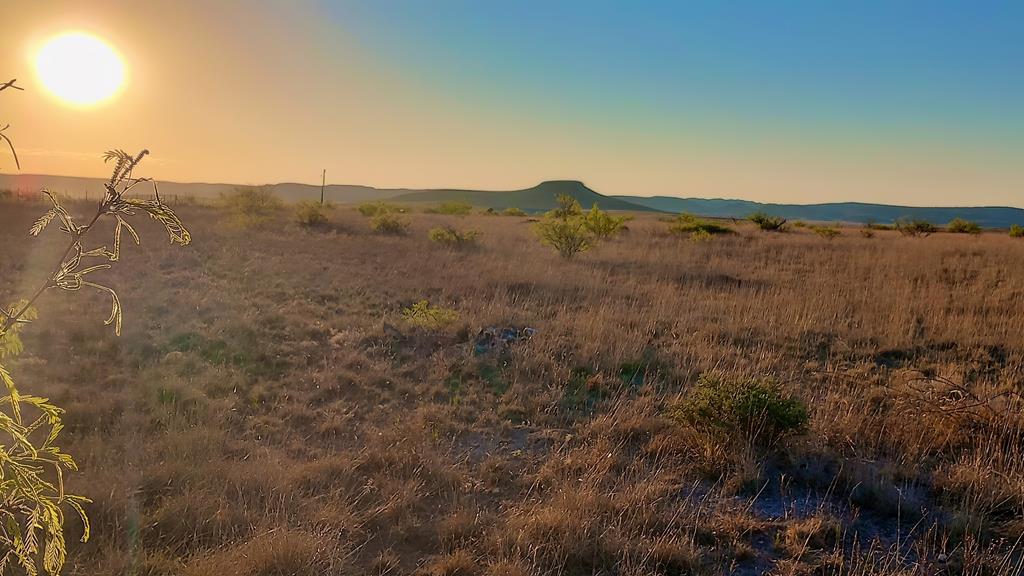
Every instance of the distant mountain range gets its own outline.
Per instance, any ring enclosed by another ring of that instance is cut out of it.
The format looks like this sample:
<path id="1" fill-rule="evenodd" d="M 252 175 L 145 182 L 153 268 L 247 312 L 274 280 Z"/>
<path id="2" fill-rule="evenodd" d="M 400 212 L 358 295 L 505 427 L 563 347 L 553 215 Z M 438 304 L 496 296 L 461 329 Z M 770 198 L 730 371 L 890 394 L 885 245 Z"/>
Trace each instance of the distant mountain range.
<path id="1" fill-rule="evenodd" d="M 561 194 L 571 195 L 587 208 L 595 203 L 606 210 L 675 213 L 684 212 L 711 217 L 742 218 L 758 211 L 791 219 L 860 223 L 865 222 L 890 223 L 900 217 L 923 219 L 941 225 L 956 217 L 974 221 L 985 227 L 1005 228 L 1013 224 L 1024 224 L 1024 209 L 1009 207 L 914 207 L 848 202 L 803 205 L 793 204 L 770 204 L 741 200 L 684 198 L 671 197 L 605 196 L 574 180 L 544 181 L 524 190 L 492 191 L 449 189 L 383 189 L 354 185 L 329 185 L 324 189 L 327 200 L 341 204 L 384 200 L 407 203 L 435 203 L 451 201 L 467 202 L 479 207 L 501 209 L 513 206 L 534 214 L 554 208 L 556 197 Z M 12 175 L 0 174 L 0 190 L 11 190 L 26 193 L 36 192 L 45 187 L 53 191 L 74 196 L 100 197 L 104 179 L 24 174 Z M 176 197 L 215 198 L 240 186 L 233 184 L 160 182 L 161 193 L 172 200 Z M 281 183 L 267 186 L 279 197 L 290 202 L 320 198 L 320 186 L 294 183 Z"/>
<path id="2" fill-rule="evenodd" d="M 444 202 L 457 201 L 466 202 L 480 207 L 500 209 L 510 207 L 516 207 L 528 212 L 539 212 L 554 209 L 557 196 L 565 194 L 574 197 L 587 209 L 596 202 L 601 209 L 620 211 L 664 211 L 660 209 L 633 202 L 633 197 L 615 197 L 602 195 L 592 190 L 579 181 L 566 180 L 546 181 L 527 189 L 501 192 L 451 189 L 413 191 L 390 198 L 395 202 Z"/>
<path id="3" fill-rule="evenodd" d="M 740 200 L 682 198 L 658 196 L 652 197 L 616 196 L 614 197 L 661 211 L 674 213 L 685 212 L 703 216 L 713 216 L 729 218 L 743 218 L 757 211 L 790 219 L 860 223 L 870 222 L 890 223 L 899 218 L 921 219 L 938 224 L 944 224 L 955 218 L 961 218 L 973 221 L 984 227 L 1006 228 L 1013 224 L 1024 224 L 1024 209 L 1011 207 L 915 207 L 849 202 L 801 205 L 797 204 L 771 204 Z"/>

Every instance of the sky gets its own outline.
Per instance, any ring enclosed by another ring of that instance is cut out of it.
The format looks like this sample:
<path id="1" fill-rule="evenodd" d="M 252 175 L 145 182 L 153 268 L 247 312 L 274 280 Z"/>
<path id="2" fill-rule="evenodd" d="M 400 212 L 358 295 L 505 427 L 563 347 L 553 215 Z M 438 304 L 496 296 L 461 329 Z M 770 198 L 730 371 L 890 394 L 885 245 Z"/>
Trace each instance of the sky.
<path id="1" fill-rule="evenodd" d="M 604 194 L 722 198 L 801 203 L 856 201 L 920 205 L 1024 205 L 1024 3 L 1018 1 L 874 0 L 681 1 L 527 0 L 146 0 L 0 0 L 2 80 L 17 78 L 24 91 L 0 93 L 0 125 L 8 122 L 26 173 L 101 176 L 107 171 L 99 156 L 109 148 L 152 150 L 142 172 L 163 180 L 239 183 L 318 182 L 324 168 L 329 182 L 383 187 L 519 189 L 550 179 L 577 179 Z M 112 100 L 86 109 L 68 106 L 41 88 L 32 61 L 45 39 L 75 29 L 106 39 L 125 59 L 128 82 Z"/>

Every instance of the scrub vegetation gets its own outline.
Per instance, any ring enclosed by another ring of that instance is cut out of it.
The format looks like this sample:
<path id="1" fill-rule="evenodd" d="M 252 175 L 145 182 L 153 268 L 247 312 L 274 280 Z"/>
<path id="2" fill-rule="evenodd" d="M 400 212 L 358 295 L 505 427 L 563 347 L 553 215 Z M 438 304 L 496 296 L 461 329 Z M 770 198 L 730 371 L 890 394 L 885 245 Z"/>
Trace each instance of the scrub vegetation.
<path id="1" fill-rule="evenodd" d="M 652 214 L 634 215 L 626 235 L 594 241 L 578 204 L 535 220 L 477 214 L 400 214 L 399 210 L 340 207 L 325 213 L 329 233 L 311 234 L 294 223 L 295 212 L 273 209 L 259 227 L 234 226 L 235 203 L 218 206 L 173 206 L 197 240 L 186 251 L 166 242 L 118 252 L 118 265 L 95 273 L 127 313 L 120 338 L 91 311 L 112 305 L 109 292 L 84 287 L 74 300 L 49 291 L 35 303 L 40 316 L 18 334 L 25 351 L 2 361 L 26 392 L 63 408 L 60 450 L 73 455 L 81 471 L 64 476 L 64 493 L 80 495 L 92 529 L 87 543 L 77 515 L 66 516 L 67 574 L 224 575 L 537 575 L 826 574 L 845 575 L 1020 574 L 1024 517 L 1024 336 L 1019 329 L 1024 302 L 1024 244 L 1003 232 L 912 238 L 896 230 L 844 228 L 829 242 L 808 226 L 778 235 L 743 220 L 704 243 L 688 239 L 705 221 L 689 217 L 668 224 Z M 34 239 L 27 232 L 52 203 L 0 199 L 0 295 L 13 302 L 69 239 L 54 228 Z M 537 239 L 536 226 L 576 222 L 594 247 L 567 258 Z M 482 229 L 472 250 L 440 249 L 438 239 Z M 382 216 L 401 219 L 403 234 L 380 234 L 366 224 Z M 148 217 L 131 223 L 142 237 L 170 232 Z M 73 217 L 96 209 L 95 204 L 67 200 L 61 204 Z M 500 346 L 479 346 L 485 327 L 504 339 Z"/>

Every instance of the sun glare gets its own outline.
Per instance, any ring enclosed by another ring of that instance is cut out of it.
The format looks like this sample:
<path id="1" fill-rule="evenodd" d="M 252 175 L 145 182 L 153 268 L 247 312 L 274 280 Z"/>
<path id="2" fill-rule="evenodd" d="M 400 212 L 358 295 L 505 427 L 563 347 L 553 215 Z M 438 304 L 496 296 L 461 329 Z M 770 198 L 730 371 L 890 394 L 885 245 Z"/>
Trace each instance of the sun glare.
<path id="1" fill-rule="evenodd" d="M 38 77 L 44 87 L 63 102 L 73 105 L 86 106 L 97 104 L 114 96 L 124 83 L 125 71 L 122 59 L 114 49 L 100 38 L 80 32 L 70 32 L 55 37 L 47 41 L 36 55 L 35 66 Z"/>

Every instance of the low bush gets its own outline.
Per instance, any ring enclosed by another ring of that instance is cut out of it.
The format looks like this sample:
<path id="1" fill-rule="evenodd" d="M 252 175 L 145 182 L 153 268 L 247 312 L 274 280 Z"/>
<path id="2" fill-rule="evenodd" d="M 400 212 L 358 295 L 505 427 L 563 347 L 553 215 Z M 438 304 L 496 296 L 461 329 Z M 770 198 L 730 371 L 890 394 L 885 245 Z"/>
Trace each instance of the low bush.
<path id="1" fill-rule="evenodd" d="M 812 226 L 811 229 L 818 235 L 828 240 L 832 240 L 840 235 L 839 229 L 829 226 Z"/>
<path id="2" fill-rule="evenodd" d="M 222 193 L 219 199 L 220 205 L 228 211 L 232 222 L 244 227 L 260 225 L 272 219 L 276 212 L 282 208 L 283 204 L 269 187 L 253 187 L 251 188 L 236 188 L 232 193 Z"/>
<path id="3" fill-rule="evenodd" d="M 924 219 L 918 219 L 898 218 L 894 224 L 894 228 L 904 236 L 913 237 L 925 237 L 937 231 L 937 227 Z"/>
<path id="4" fill-rule="evenodd" d="M 581 252 L 588 250 L 594 244 L 595 238 L 588 228 L 586 219 L 583 215 L 581 206 L 576 199 L 568 195 L 559 195 L 557 199 L 558 206 L 545 214 L 543 218 L 535 223 L 533 228 L 542 244 L 548 245 L 556 249 L 563 258 L 569 259 Z"/>
<path id="5" fill-rule="evenodd" d="M 597 239 L 607 239 L 617 235 L 625 230 L 625 225 L 629 218 L 628 216 L 614 216 L 606 212 L 599 209 L 595 202 L 590 211 L 585 214 L 584 220 L 587 231 Z"/>
<path id="6" fill-rule="evenodd" d="M 735 232 L 730 228 L 711 221 L 701 219 L 691 214 L 683 213 L 670 221 L 669 228 L 670 232 L 678 234 L 688 234 L 692 240 L 706 240 L 715 235 L 732 234 Z"/>
<path id="7" fill-rule="evenodd" d="M 873 220 L 869 220 L 864 223 L 864 229 L 880 231 L 888 231 L 893 230 L 896 228 L 892 225 L 875 223 Z"/>
<path id="8" fill-rule="evenodd" d="M 389 235 L 401 235 L 407 233 L 409 227 L 411 223 L 408 218 L 394 213 L 386 212 L 372 217 L 370 223 L 371 229 L 379 233 Z"/>
<path id="9" fill-rule="evenodd" d="M 472 211 L 472 205 L 468 203 L 459 201 L 451 201 L 447 202 L 444 202 L 436 207 L 428 208 L 423 211 L 426 213 L 437 214 L 456 215 L 460 216 L 469 215 Z"/>
<path id="10" fill-rule="evenodd" d="M 443 307 L 431 306 L 428 300 L 422 300 L 402 310 L 402 316 L 404 321 L 411 326 L 428 329 L 436 329 L 445 327 L 457 321 L 459 318 L 458 312 L 452 309 Z"/>
<path id="11" fill-rule="evenodd" d="M 766 212 L 756 212 L 746 218 L 757 225 L 761 230 L 777 232 L 785 231 L 787 220 L 781 217 L 768 215 Z"/>
<path id="12" fill-rule="evenodd" d="M 450 226 L 432 228 L 428 233 L 428 238 L 432 241 L 447 247 L 459 249 L 474 247 L 476 246 L 476 240 L 480 233 L 475 230 L 466 230 L 461 232 Z"/>
<path id="13" fill-rule="evenodd" d="M 730 380 L 714 376 L 702 375 L 694 387 L 684 399 L 671 410 L 670 416 L 674 419 L 709 433 L 730 436 L 739 434 L 761 444 L 770 445 L 784 437 L 804 430 L 808 422 L 808 413 L 804 402 L 785 395 L 779 386 L 769 381 L 751 380 Z"/>
<path id="14" fill-rule="evenodd" d="M 567 219 L 547 216 L 534 225 L 534 230 L 542 243 L 556 249 L 560 255 L 567 259 L 571 259 L 577 254 L 585 251 L 591 248 L 593 244 L 593 239 L 589 232 L 583 219 L 578 217 Z"/>
<path id="15" fill-rule="evenodd" d="M 526 212 L 516 207 L 508 207 L 502 211 L 502 215 L 506 216 L 523 217 L 527 216 Z"/>
<path id="16" fill-rule="evenodd" d="M 1024 238 L 1024 226 L 1016 224 L 1012 224 L 1009 230 L 1009 236 L 1016 238 Z"/>
<path id="17" fill-rule="evenodd" d="M 357 209 L 363 216 L 370 217 L 391 213 L 404 213 L 406 210 L 402 207 L 394 204 L 382 202 L 367 202 L 359 205 Z"/>
<path id="18" fill-rule="evenodd" d="M 329 215 L 333 210 L 332 204 L 324 204 L 314 201 L 304 201 L 297 204 L 294 209 L 294 215 L 296 223 L 303 227 L 311 228 L 323 226 L 327 224 L 329 220 Z"/>
<path id="19" fill-rule="evenodd" d="M 954 218 L 946 225 L 946 230 L 951 233 L 956 233 L 976 235 L 981 233 L 982 230 L 980 226 L 975 222 L 959 218 Z"/>

